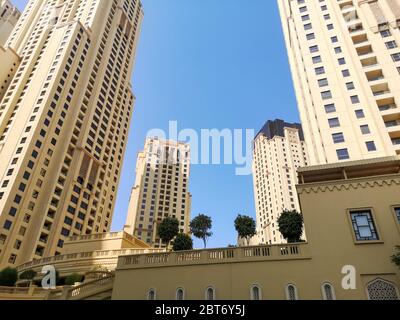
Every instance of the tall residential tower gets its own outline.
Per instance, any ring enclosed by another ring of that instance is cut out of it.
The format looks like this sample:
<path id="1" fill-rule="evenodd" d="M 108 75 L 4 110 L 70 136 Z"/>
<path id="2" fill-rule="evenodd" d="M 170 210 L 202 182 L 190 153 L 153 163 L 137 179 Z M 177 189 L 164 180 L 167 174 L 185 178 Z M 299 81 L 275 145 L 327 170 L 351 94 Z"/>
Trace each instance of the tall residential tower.
<path id="1" fill-rule="evenodd" d="M 256 205 L 257 227 L 257 236 L 253 241 L 261 243 L 275 244 L 284 243 L 285 240 L 280 233 L 277 221 L 281 213 L 285 210 L 296 210 L 300 212 L 299 203 L 296 190 L 297 178 L 297 168 L 308 165 L 308 158 L 301 125 L 294 123 L 287 123 L 281 120 L 268 121 L 257 135 L 254 141 L 253 164 L 253 175 L 254 193 Z"/>
<path id="2" fill-rule="evenodd" d="M 4 46 L 13 29 L 17 23 L 22 13 L 8 0 L 0 0 L 0 46 Z"/>
<path id="3" fill-rule="evenodd" d="M 76 235 L 107 232 L 110 228 L 134 102 L 130 80 L 143 12 L 140 0 L 30 0 L 6 44 L 7 50 L 0 51 L 1 71 L 7 66 L 8 72 L 0 72 L 0 82 L 8 82 L 0 94 L 0 265 L 18 265 L 30 260 L 61 254 L 65 237 Z"/>
<path id="4" fill-rule="evenodd" d="M 278 0 L 300 114 L 305 137 L 308 148 L 311 164 L 333 163 L 338 161 L 357 160 L 400 154 L 400 0 Z"/>
<path id="5" fill-rule="evenodd" d="M 190 148 L 188 144 L 172 141 L 166 141 L 155 138 L 148 138 L 146 141 L 144 151 L 138 154 L 136 169 L 136 178 L 130 201 L 125 229 L 126 232 L 133 235 L 155 247 L 163 247 L 165 246 L 159 238 L 157 230 L 158 225 L 167 217 L 174 217 L 178 219 L 180 224 L 180 232 L 188 233 L 190 220 L 191 208 L 191 195 L 189 191 L 190 161 Z"/>

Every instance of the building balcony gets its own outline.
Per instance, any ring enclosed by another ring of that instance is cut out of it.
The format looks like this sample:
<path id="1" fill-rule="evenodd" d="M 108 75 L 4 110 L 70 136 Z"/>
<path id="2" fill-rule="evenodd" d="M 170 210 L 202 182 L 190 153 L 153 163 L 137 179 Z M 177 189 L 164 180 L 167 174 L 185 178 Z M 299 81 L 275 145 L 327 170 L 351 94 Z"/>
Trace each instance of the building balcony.
<path id="1" fill-rule="evenodd" d="M 386 95 L 391 93 L 390 90 L 383 90 L 381 91 L 377 91 L 373 92 L 374 97 L 375 96 L 379 96 Z"/>
<path id="2" fill-rule="evenodd" d="M 400 138 L 400 120 L 395 120 L 391 121 L 385 122 L 385 125 L 389 134 L 390 138 L 394 139 Z"/>
<path id="3" fill-rule="evenodd" d="M 392 139 L 392 141 L 395 151 L 399 156 L 400 154 L 400 138 L 394 138 L 396 139 Z"/>
<path id="4" fill-rule="evenodd" d="M 379 107 L 380 106 L 385 105 L 391 103 L 389 102 L 393 100 L 393 94 L 389 91 L 378 91 L 373 93 Z"/>
<path id="5" fill-rule="evenodd" d="M 380 107 L 382 117 L 384 121 L 385 122 L 389 122 L 398 119 L 400 119 L 400 108 L 395 105 L 390 105 L 386 106 L 384 108 Z"/>
<path id="6" fill-rule="evenodd" d="M 17 269 L 19 273 L 32 269 L 40 274 L 43 267 L 47 265 L 53 265 L 58 271 L 59 269 L 61 275 L 67 275 L 72 272 L 89 272 L 94 266 L 103 265 L 107 266 L 110 270 L 115 269 L 118 259 L 120 256 L 160 252 L 166 251 L 163 249 L 158 249 L 152 248 L 146 249 L 142 249 L 128 248 L 130 249 L 108 250 L 104 250 L 85 252 L 67 254 L 37 259 L 19 266 Z M 43 252 L 37 250 L 36 255 L 42 258 Z"/>
<path id="7" fill-rule="evenodd" d="M 126 256 L 119 257 L 117 270 L 126 269 L 136 269 L 158 267 L 169 267 L 191 265 L 213 264 L 236 263 L 246 262 L 265 261 L 296 260 L 311 259 L 307 242 L 298 244 L 276 245 L 268 245 L 248 247 L 212 249 L 165 253 L 149 254 Z"/>

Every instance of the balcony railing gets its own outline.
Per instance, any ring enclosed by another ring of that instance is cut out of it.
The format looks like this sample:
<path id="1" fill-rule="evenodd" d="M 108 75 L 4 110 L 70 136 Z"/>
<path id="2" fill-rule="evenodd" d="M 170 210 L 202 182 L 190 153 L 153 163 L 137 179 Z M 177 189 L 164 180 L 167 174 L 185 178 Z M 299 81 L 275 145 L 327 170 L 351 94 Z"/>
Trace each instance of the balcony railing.
<path id="1" fill-rule="evenodd" d="M 199 250 L 179 252 L 148 254 L 125 256 L 120 257 L 118 261 L 118 265 L 117 269 L 158 267 L 182 265 L 205 264 L 231 263 L 248 261 L 267 260 L 287 260 L 310 259 L 307 242 L 298 244 L 276 245 L 271 245 L 251 247 L 245 247 L 217 249 Z"/>
<path id="2" fill-rule="evenodd" d="M 394 146 L 400 146 L 400 138 L 396 138 L 398 139 L 392 139 L 392 142 Z"/>
<path id="3" fill-rule="evenodd" d="M 397 108 L 396 104 L 389 104 L 385 105 L 379 106 L 379 110 L 382 111 L 386 111 L 388 110 Z"/>
<path id="4" fill-rule="evenodd" d="M 378 96 L 386 94 L 390 94 L 391 93 L 390 90 L 385 90 L 383 91 L 379 91 L 373 92 L 374 96 Z"/>
<path id="5" fill-rule="evenodd" d="M 384 76 L 378 76 L 380 77 L 376 77 L 368 79 L 369 82 L 377 81 L 380 80 L 385 79 Z"/>
<path id="6" fill-rule="evenodd" d="M 153 248 L 147 249 L 141 249 L 129 248 L 131 249 L 110 250 L 76 253 L 61 255 L 34 260 L 30 262 L 26 263 L 22 265 L 17 268 L 18 272 L 22 272 L 33 268 L 37 268 L 41 267 L 45 265 L 55 265 L 67 262 L 76 261 L 81 261 L 91 259 L 113 259 L 117 260 L 119 256 L 140 254 L 165 252 L 165 249 L 157 249 Z"/>

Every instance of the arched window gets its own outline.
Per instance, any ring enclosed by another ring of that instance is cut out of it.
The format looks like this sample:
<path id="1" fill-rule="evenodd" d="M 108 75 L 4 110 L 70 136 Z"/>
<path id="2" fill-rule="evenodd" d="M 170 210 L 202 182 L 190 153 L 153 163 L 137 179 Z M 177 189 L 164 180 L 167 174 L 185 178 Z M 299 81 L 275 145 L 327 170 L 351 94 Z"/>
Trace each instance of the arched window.
<path id="1" fill-rule="evenodd" d="M 389 282 L 382 279 L 375 279 L 367 285 L 367 289 L 368 297 L 369 300 L 399 300 L 399 293 L 397 287 L 393 284 Z"/>
<path id="2" fill-rule="evenodd" d="M 206 290 L 206 300 L 213 301 L 211 300 L 215 300 L 216 296 L 215 298 L 215 289 L 212 287 L 208 287 Z"/>
<path id="3" fill-rule="evenodd" d="M 147 296 L 147 300 L 156 300 L 156 293 L 155 289 L 150 289 L 148 292 Z"/>
<path id="4" fill-rule="evenodd" d="M 296 286 L 293 284 L 288 284 L 286 287 L 286 294 L 287 300 L 298 300 L 298 295 Z"/>
<path id="5" fill-rule="evenodd" d="M 176 292 L 176 300 L 180 301 L 185 300 L 185 293 L 183 289 L 182 288 L 178 288 Z"/>
<path id="6" fill-rule="evenodd" d="M 257 285 L 253 285 L 251 288 L 251 300 L 262 300 L 261 293 L 261 288 Z"/>
<path id="7" fill-rule="evenodd" d="M 324 283 L 322 286 L 322 295 L 324 300 L 336 300 L 335 294 L 333 286 L 329 283 Z"/>

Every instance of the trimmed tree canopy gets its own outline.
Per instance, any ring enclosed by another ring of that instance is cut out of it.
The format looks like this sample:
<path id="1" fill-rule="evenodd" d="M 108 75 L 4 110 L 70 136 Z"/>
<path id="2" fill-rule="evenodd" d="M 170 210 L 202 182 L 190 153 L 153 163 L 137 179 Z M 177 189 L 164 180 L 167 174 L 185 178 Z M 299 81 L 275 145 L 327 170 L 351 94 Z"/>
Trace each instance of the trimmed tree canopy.
<path id="1" fill-rule="evenodd" d="M 22 280 L 33 280 L 36 276 L 37 274 L 38 273 L 33 270 L 27 270 L 23 272 L 19 275 L 19 279 Z"/>
<path id="2" fill-rule="evenodd" d="M 301 241 L 301 237 L 303 233 L 303 215 L 295 210 L 291 211 L 285 210 L 281 215 L 278 220 L 279 230 L 283 237 L 290 243 L 295 243 Z"/>
<path id="3" fill-rule="evenodd" d="M 75 283 L 79 283 L 83 281 L 83 276 L 75 273 L 70 275 L 65 279 L 65 285 L 69 285 L 71 286 L 75 284 Z"/>
<path id="4" fill-rule="evenodd" d="M 207 245 L 207 239 L 212 236 L 211 228 L 212 228 L 212 218 L 203 214 L 200 214 L 195 218 L 191 221 L 190 226 L 191 233 L 197 238 L 203 240 L 204 245 L 205 249 Z"/>
<path id="5" fill-rule="evenodd" d="M 4 268 L 0 273 L 0 286 L 12 287 L 15 286 L 16 283 L 18 279 L 18 273 L 16 269 L 8 268 Z"/>
<path id="6" fill-rule="evenodd" d="M 189 235 L 181 233 L 179 234 L 178 234 L 174 240 L 173 245 L 173 251 L 179 251 L 192 250 L 193 248 L 193 242 L 192 238 Z"/>
<path id="7" fill-rule="evenodd" d="M 247 243 L 249 243 L 251 237 L 252 237 L 257 234 L 256 233 L 256 223 L 254 219 L 248 216 L 238 215 L 238 216 L 235 220 L 235 228 L 237 232 L 239 237 L 247 240 Z"/>
<path id="8" fill-rule="evenodd" d="M 179 233 L 179 222 L 176 218 L 168 217 L 162 221 L 158 227 L 158 233 L 162 241 L 165 243 L 169 246 L 171 240 L 175 238 Z"/>

